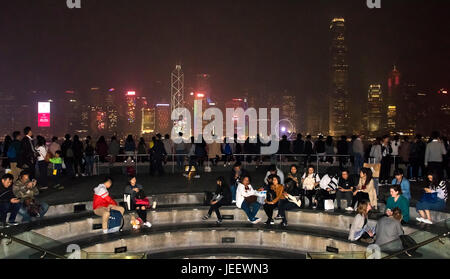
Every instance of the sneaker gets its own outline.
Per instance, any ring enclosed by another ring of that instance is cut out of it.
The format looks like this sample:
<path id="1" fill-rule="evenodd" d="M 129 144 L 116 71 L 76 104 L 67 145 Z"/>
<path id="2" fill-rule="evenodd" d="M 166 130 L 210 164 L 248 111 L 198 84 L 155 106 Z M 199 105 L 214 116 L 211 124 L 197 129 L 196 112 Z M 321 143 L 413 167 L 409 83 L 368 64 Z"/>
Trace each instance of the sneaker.
<path id="1" fill-rule="evenodd" d="M 420 217 L 418 217 L 415 219 L 419 222 L 424 222 L 424 219 Z"/>
<path id="2" fill-rule="evenodd" d="M 274 223 L 274 221 L 270 219 L 269 219 L 264 223 L 267 225 L 273 225 Z"/>
<path id="3" fill-rule="evenodd" d="M 236 204 L 236 200 L 234 200 L 233 199 L 232 204 Z"/>
<path id="4" fill-rule="evenodd" d="M 5 223 L 1 222 L 3 223 L 0 223 L 0 229 L 4 229 L 9 228 L 9 225 Z"/>
<path id="5" fill-rule="evenodd" d="M 75 176 L 77 179 L 79 176 L 78 172 Z"/>
<path id="6" fill-rule="evenodd" d="M 218 224 L 220 224 L 224 221 L 222 219 L 218 219 L 216 222 Z"/>
<path id="7" fill-rule="evenodd" d="M 202 221 L 203 219 L 204 221 L 209 219 L 211 216 L 207 215 L 206 215 L 202 217 Z"/>
<path id="8" fill-rule="evenodd" d="M 49 188 L 45 186 L 42 187 L 40 187 L 39 190 L 46 190 Z"/>
<path id="9" fill-rule="evenodd" d="M 355 210 L 351 207 L 348 207 L 344 210 L 352 212 Z"/>
<path id="10" fill-rule="evenodd" d="M 199 177 L 200 179 L 200 175 L 195 175 L 194 178 L 198 179 Z"/>
<path id="11" fill-rule="evenodd" d="M 283 218 L 279 215 L 278 214 L 275 218 L 275 220 L 280 220 Z"/>
<path id="12" fill-rule="evenodd" d="M 256 224 L 260 222 L 260 220 L 261 219 L 257 218 L 255 220 L 250 223 L 255 224 Z"/>
<path id="13" fill-rule="evenodd" d="M 103 230 L 103 234 L 108 234 L 108 230 Z"/>
<path id="14" fill-rule="evenodd" d="M 283 227 L 287 227 L 288 225 L 288 223 L 286 222 L 282 222 L 281 225 Z"/>
<path id="15" fill-rule="evenodd" d="M 434 223 L 432 221 L 427 219 L 423 219 L 423 221 L 422 222 L 426 224 L 430 224 L 430 225 Z"/>
<path id="16" fill-rule="evenodd" d="M 10 226 L 18 226 L 19 224 L 19 223 L 14 221 L 12 222 L 8 222 L 7 225 Z"/>
<path id="17" fill-rule="evenodd" d="M 143 224 L 145 227 L 150 228 L 152 227 L 152 224 L 149 222 L 147 222 Z"/>
<path id="18" fill-rule="evenodd" d="M 57 184 L 53 186 L 54 189 L 58 189 L 58 187 L 62 186 L 59 184 Z"/>
<path id="19" fill-rule="evenodd" d="M 59 190 L 64 190 L 64 186 L 60 186 L 56 189 Z"/>

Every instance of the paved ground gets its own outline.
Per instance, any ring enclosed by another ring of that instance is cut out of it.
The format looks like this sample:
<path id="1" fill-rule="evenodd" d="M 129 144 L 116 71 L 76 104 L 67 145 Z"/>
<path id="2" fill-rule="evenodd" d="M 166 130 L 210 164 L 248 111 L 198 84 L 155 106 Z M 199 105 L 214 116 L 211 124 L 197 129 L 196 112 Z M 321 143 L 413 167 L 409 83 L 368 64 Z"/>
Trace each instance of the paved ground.
<path id="1" fill-rule="evenodd" d="M 171 166 L 167 170 L 168 172 L 163 176 L 153 176 L 143 173 L 138 175 L 138 183 L 144 186 L 145 192 L 149 195 L 153 194 L 176 193 L 195 193 L 207 191 L 213 191 L 215 188 L 215 181 L 217 177 L 222 176 L 228 181 L 231 171 L 231 167 L 224 168 L 222 165 L 214 168 L 212 173 L 202 173 L 200 178 L 189 181 L 179 173 L 171 173 Z M 97 186 L 105 175 L 90 177 L 82 177 L 74 179 L 64 178 L 63 183 L 65 189 L 61 191 L 50 189 L 41 193 L 40 198 L 44 201 L 50 204 L 57 204 L 78 202 L 92 200 L 92 189 Z M 123 194 L 123 190 L 127 183 L 127 178 L 121 167 L 117 167 L 111 170 L 111 176 L 114 181 L 113 186 L 110 191 L 113 198 L 121 198 Z M 253 186 L 259 186 L 263 184 L 263 180 L 267 166 L 257 168 L 249 165 L 246 169 L 251 173 Z M 412 202 L 413 206 L 420 197 L 423 183 L 415 182 L 411 184 Z M 380 199 L 382 202 L 388 193 L 388 188 L 380 188 Z M 450 202 L 447 202 L 447 209 L 450 213 Z"/>

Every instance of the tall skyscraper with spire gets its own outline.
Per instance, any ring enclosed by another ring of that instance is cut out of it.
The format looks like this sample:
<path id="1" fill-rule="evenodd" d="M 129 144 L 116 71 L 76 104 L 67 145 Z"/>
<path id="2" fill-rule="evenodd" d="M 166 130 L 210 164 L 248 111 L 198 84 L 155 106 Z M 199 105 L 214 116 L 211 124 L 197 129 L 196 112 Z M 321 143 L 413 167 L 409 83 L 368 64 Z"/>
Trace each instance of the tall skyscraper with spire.
<path id="1" fill-rule="evenodd" d="M 334 18 L 331 22 L 330 28 L 332 39 L 330 51 L 331 52 L 330 75 L 331 79 L 329 101 L 329 133 L 333 136 L 338 136 L 350 133 L 351 132 L 350 127 L 349 94 L 348 85 L 348 74 L 349 66 L 347 62 L 347 54 L 348 50 L 345 41 L 345 18 Z"/>
<path id="2" fill-rule="evenodd" d="M 388 80 L 388 93 L 385 106 L 387 111 L 386 116 L 387 132 L 394 133 L 398 128 L 398 112 L 399 108 L 398 106 L 401 99 L 401 86 L 400 81 L 401 75 L 395 64 L 393 69 L 389 75 Z"/>

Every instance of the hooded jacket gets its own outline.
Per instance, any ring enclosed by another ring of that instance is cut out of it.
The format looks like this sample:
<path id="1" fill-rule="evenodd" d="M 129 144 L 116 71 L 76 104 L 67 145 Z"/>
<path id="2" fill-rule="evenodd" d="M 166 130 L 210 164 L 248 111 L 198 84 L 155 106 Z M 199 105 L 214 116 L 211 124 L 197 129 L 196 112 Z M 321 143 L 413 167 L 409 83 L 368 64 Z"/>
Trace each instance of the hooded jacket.
<path id="1" fill-rule="evenodd" d="M 110 205 L 117 205 L 117 202 L 109 196 L 109 192 L 104 184 L 100 184 L 100 185 L 95 188 L 94 187 L 93 207 L 94 210 L 101 207 L 107 207 Z"/>

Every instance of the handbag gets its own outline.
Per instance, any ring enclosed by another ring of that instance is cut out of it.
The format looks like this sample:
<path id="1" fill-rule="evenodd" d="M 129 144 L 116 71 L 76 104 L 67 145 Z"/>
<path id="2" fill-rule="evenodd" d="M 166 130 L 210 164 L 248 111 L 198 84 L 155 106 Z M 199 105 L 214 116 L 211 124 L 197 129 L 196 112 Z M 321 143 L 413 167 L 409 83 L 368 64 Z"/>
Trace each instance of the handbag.
<path id="1" fill-rule="evenodd" d="M 244 198 L 244 200 L 245 200 L 247 204 L 252 204 L 256 202 L 257 202 L 257 196 L 253 195 L 254 196 L 249 196 Z"/>
<path id="2" fill-rule="evenodd" d="M 27 198 L 24 200 L 24 204 L 28 214 L 29 214 L 30 217 L 35 217 L 39 216 L 40 212 L 40 204 L 37 203 L 36 200 L 35 200 L 31 198 Z"/>

